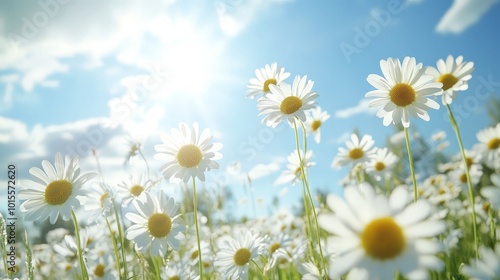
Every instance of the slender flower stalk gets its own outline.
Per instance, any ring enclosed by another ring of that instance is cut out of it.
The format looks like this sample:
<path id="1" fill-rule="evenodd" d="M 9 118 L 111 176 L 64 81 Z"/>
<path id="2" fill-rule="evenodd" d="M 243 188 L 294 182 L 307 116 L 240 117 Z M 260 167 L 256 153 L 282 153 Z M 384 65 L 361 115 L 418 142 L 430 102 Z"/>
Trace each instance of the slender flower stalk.
<path id="1" fill-rule="evenodd" d="M 87 269 L 84 258 L 83 259 L 83 254 L 81 246 L 81 242 L 79 228 L 77 219 L 75 214 L 73 210 L 71 210 L 71 217 L 72 215 L 75 231 L 76 239 L 79 262 L 82 275 L 82 279 L 89 279 L 89 277 Z"/>
<path id="2" fill-rule="evenodd" d="M 198 258 L 198 262 L 200 279 L 204 278 L 203 277 L 203 266 L 200 241 L 199 229 L 197 213 L 197 196 L 195 179 L 193 177 L 193 201 L 194 215 L 196 234 L 197 240 Z"/>
<path id="3" fill-rule="evenodd" d="M 404 127 L 405 136 L 406 144 L 408 155 L 409 162 L 412 179 L 414 194 L 414 201 L 416 202 L 418 198 L 418 194 L 416 180 L 414 166 L 413 159 L 411 151 L 410 143 L 409 138 L 408 131 L 406 127 Z"/>
<path id="4" fill-rule="evenodd" d="M 161 257 L 157 256 L 153 256 L 152 259 L 154 267 L 156 279 L 159 280 L 161 280 L 161 272 L 160 267 L 163 265 L 161 264 L 162 260 Z"/>
<path id="5" fill-rule="evenodd" d="M 109 221 L 108 217 L 106 216 L 105 218 L 106 224 L 110 233 L 110 237 L 112 242 L 116 261 L 115 262 L 118 274 L 121 276 L 120 253 L 119 254 L 117 243 L 110 224 Z"/>
<path id="6" fill-rule="evenodd" d="M 144 160 L 146 167 L 147 177 L 149 181 L 150 179 L 150 170 L 149 165 L 145 157 L 140 149 L 138 151 L 143 160 Z"/>
<path id="7" fill-rule="evenodd" d="M 123 230 L 121 226 L 120 220 L 120 216 L 115 204 L 113 202 L 115 216 L 117 223 L 118 232 L 120 241 L 121 243 L 121 247 L 122 261 L 124 269 L 124 278 L 127 279 L 128 279 L 128 269 L 127 265 L 126 254 L 125 249 L 126 251 L 125 244 Z"/>
<path id="8" fill-rule="evenodd" d="M 310 190 L 304 166 L 304 162 L 300 153 L 299 142 L 298 130 L 297 125 L 297 121 L 301 120 L 294 119 L 294 125 L 295 139 L 297 152 L 299 159 L 302 176 L 302 181 L 306 191 L 307 195 L 307 203 L 303 207 L 307 208 L 309 203 L 313 213 L 316 236 L 321 258 L 318 262 L 320 268 L 324 273 L 324 264 L 323 266 L 324 257 L 321 244 L 320 233 L 318 221 L 313 199 Z M 310 228 L 310 232 L 313 233 L 312 224 L 311 219 L 309 214 L 307 214 L 308 224 Z M 304 153 L 306 153 L 307 144 L 304 138 Z M 305 139 L 306 132 L 305 128 L 303 123 L 301 122 L 303 127 L 304 136 Z"/>
<path id="9" fill-rule="evenodd" d="M 30 280 L 34 280 L 34 268 L 33 263 L 34 265 L 33 259 L 33 255 L 31 247 L 27 233 L 26 229 L 24 232 L 23 241 L 26 251 L 26 261 L 25 261 L 27 268 L 28 279 Z"/>
<path id="10" fill-rule="evenodd" d="M 475 208 L 475 201 L 470 174 L 469 164 L 467 163 L 467 159 L 461 138 L 460 131 L 453 114 L 449 104 L 445 104 L 448 111 L 449 118 L 456 135 L 465 169 L 466 178 L 468 187 L 468 194 L 471 206 L 472 212 L 473 227 L 474 241 L 475 248 L 476 258 L 479 258 L 479 243 L 477 231 L 477 222 Z"/>

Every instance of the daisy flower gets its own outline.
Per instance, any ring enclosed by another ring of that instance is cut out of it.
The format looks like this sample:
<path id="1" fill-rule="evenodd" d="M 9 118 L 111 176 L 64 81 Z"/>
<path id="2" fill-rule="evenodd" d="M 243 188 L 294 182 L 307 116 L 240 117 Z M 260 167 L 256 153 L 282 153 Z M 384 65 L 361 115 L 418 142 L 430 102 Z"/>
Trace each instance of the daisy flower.
<path id="1" fill-rule="evenodd" d="M 306 263 L 301 263 L 297 266 L 297 270 L 302 274 L 302 279 L 305 280 L 320 280 L 324 279 L 321 276 L 319 269 L 313 263 L 309 262 L 304 262 Z"/>
<path id="2" fill-rule="evenodd" d="M 273 128 L 282 122 L 283 118 L 287 120 L 292 127 L 295 117 L 304 122 L 306 121 L 305 111 L 311 109 L 315 108 L 316 104 L 315 100 L 319 95 L 312 88 L 314 84 L 312 80 L 307 81 L 307 76 L 301 77 L 297 75 L 294 80 L 291 86 L 289 84 L 283 83 L 278 86 L 274 85 L 270 85 L 270 89 L 272 93 L 259 98 L 258 103 L 259 115 L 265 115 L 261 123 L 266 123 L 266 125 Z"/>
<path id="3" fill-rule="evenodd" d="M 141 195 L 143 191 L 150 191 L 154 184 L 152 180 L 147 180 L 145 175 L 137 176 L 130 175 L 128 180 L 124 181 L 117 185 L 117 195 L 122 198 L 122 205 L 125 206 L 129 205 L 132 201 L 136 199 Z"/>
<path id="4" fill-rule="evenodd" d="M 370 155 L 369 160 L 366 164 L 365 170 L 370 174 L 379 176 L 383 178 L 387 174 L 394 168 L 399 159 L 398 157 L 387 148 L 383 148 L 381 149 L 376 149 L 374 154 Z"/>
<path id="5" fill-rule="evenodd" d="M 330 118 L 330 116 L 327 112 L 322 110 L 319 106 L 315 108 L 310 110 L 308 115 L 305 123 L 306 131 L 309 134 L 313 134 L 316 143 L 320 143 L 321 137 L 321 129 L 322 124 Z"/>
<path id="6" fill-rule="evenodd" d="M 287 183 L 291 183 L 293 186 L 298 180 L 302 180 L 303 176 L 301 170 L 300 161 L 296 148 L 287 158 L 288 162 L 287 167 L 278 178 L 274 183 L 276 185 Z M 306 173 L 308 168 L 315 165 L 315 163 L 310 161 L 313 154 L 313 150 L 308 150 L 305 155 L 302 150 L 299 150 L 303 163 L 304 170 Z"/>
<path id="7" fill-rule="evenodd" d="M 286 250 L 292 244 L 292 240 L 288 234 L 282 232 L 278 235 L 271 236 L 266 238 L 265 243 L 267 247 L 268 251 L 271 256 L 280 248 L 284 248 Z"/>
<path id="8" fill-rule="evenodd" d="M 170 261 L 168 265 L 168 266 L 165 267 L 164 272 L 165 277 L 167 277 L 163 279 L 172 280 L 180 279 L 193 280 L 199 280 L 200 278 L 199 276 L 195 276 L 195 274 L 191 268 L 187 263 Z"/>
<path id="9" fill-rule="evenodd" d="M 255 72 L 256 78 L 251 78 L 247 87 L 247 96 L 253 99 L 257 96 L 261 94 L 266 94 L 270 92 L 270 85 L 280 85 L 284 80 L 290 76 L 290 73 L 286 72 L 284 68 L 278 66 L 276 62 L 269 65 L 268 63 L 264 68 L 256 69 Z"/>
<path id="10" fill-rule="evenodd" d="M 500 173 L 495 173 L 497 174 L 492 174 L 490 178 L 493 186 L 484 187 L 481 191 L 481 194 L 491 202 L 494 209 L 499 210 L 500 210 Z"/>
<path id="11" fill-rule="evenodd" d="M 476 149 L 483 155 L 483 159 L 486 165 L 491 168 L 496 169 L 500 168 L 500 122 L 494 127 L 489 127 L 482 130 L 477 133 L 477 139 L 481 142 L 476 145 Z"/>
<path id="12" fill-rule="evenodd" d="M 468 89 L 468 85 L 467 82 L 471 79 L 473 70 L 474 62 L 463 62 L 463 56 L 459 56 L 455 59 L 450 54 L 446 60 L 440 59 L 436 62 L 437 69 L 433 67 L 427 67 L 425 71 L 426 74 L 433 76 L 435 81 L 442 83 L 442 87 L 443 91 L 442 96 L 442 101 L 443 105 L 450 105 L 456 96 L 456 92 L 460 91 L 464 91 Z"/>
<path id="13" fill-rule="evenodd" d="M 496 210 L 500 210 L 500 174 L 493 174 L 490 176 L 493 186 L 487 186 L 482 188 L 481 190 L 481 194 L 491 203 L 493 208 Z"/>
<path id="14" fill-rule="evenodd" d="M 368 161 L 370 157 L 374 152 L 376 150 L 372 149 L 374 141 L 370 135 L 364 135 L 360 141 L 356 134 L 351 134 L 350 140 L 346 141 L 347 149 L 342 147 L 338 148 L 338 153 L 332 163 L 332 167 L 338 168 L 352 163 L 353 165 L 360 162 L 364 162 Z"/>
<path id="15" fill-rule="evenodd" d="M 214 264 L 218 269 L 223 279 L 237 279 L 248 280 L 248 268 L 251 261 L 259 257 L 262 252 L 263 248 L 262 238 L 249 231 L 244 231 L 240 234 L 237 235 L 237 240 L 230 237 L 226 238 L 216 255 L 216 258 Z"/>
<path id="16" fill-rule="evenodd" d="M 412 195 L 406 187 L 396 187 L 389 197 L 381 194 L 376 194 L 373 188 L 366 183 L 359 186 L 349 186 L 344 189 L 344 199 L 334 195 L 327 196 L 327 204 L 333 210 L 333 214 L 328 213 L 320 214 L 318 221 L 321 227 L 333 235 L 328 240 L 330 246 L 335 250 L 336 256 L 331 263 L 329 274 L 335 280 L 354 268 L 365 270 L 370 275 L 369 279 L 393 279 L 396 271 L 406 276 L 429 269 L 440 270 L 443 265 L 441 260 L 434 255 L 442 249 L 441 243 L 432 238 L 445 231 L 445 222 L 430 217 L 432 213 L 431 205 L 422 199 L 408 205 Z"/>
<path id="17" fill-rule="evenodd" d="M 201 251 L 203 266 L 209 266 L 210 264 L 207 260 L 211 259 L 212 254 L 210 244 L 204 240 L 203 239 L 200 243 L 200 247 Z M 198 255 L 199 257 L 199 253 L 196 242 L 189 252 L 185 255 L 186 259 L 186 262 L 193 266 L 197 266 L 199 260 Z"/>
<path id="18" fill-rule="evenodd" d="M 171 183 L 177 183 L 180 181 L 187 183 L 190 178 L 198 178 L 202 181 L 205 181 L 205 172 L 214 169 L 218 169 L 219 165 L 216 160 L 221 159 L 222 155 L 219 151 L 222 147 L 222 143 L 211 143 L 213 136 L 209 129 L 204 129 L 200 135 L 199 126 L 195 121 L 191 128 L 185 123 L 179 123 L 179 129 L 171 129 L 171 134 L 162 136 L 163 143 L 155 146 L 157 153 L 154 157 L 167 162 L 160 168 L 165 178 L 169 178 Z"/>
<path id="19" fill-rule="evenodd" d="M 126 237 L 134 242 L 138 250 L 144 253 L 149 253 L 155 256 L 165 256 L 167 252 L 167 244 L 175 250 L 179 250 L 180 246 L 179 240 L 183 237 L 181 231 L 185 231 L 185 227 L 178 219 L 181 214 L 176 214 L 178 209 L 179 205 L 175 203 L 174 199 L 167 197 L 162 190 L 152 195 L 150 192 L 144 192 L 139 199 L 133 201 L 133 205 L 137 213 L 129 212 L 125 216 L 132 224 L 126 231 Z"/>
<path id="20" fill-rule="evenodd" d="M 465 192 L 468 188 L 467 179 L 465 168 L 461 167 L 449 172 L 448 175 L 450 177 L 450 181 L 454 183 L 456 186 L 460 186 Z M 472 185 L 473 186 L 477 185 L 479 182 L 483 173 L 481 165 L 472 165 L 469 169 L 469 173 Z"/>
<path id="21" fill-rule="evenodd" d="M 24 219 L 32 221 L 36 220 L 41 221 L 49 218 L 51 225 L 55 223 L 59 215 L 66 221 L 70 219 L 72 210 L 81 204 L 76 196 L 86 196 L 86 191 L 81 187 L 85 183 L 97 175 L 94 173 L 88 173 L 80 174 L 80 170 L 78 158 L 66 156 L 64 159 L 60 153 L 55 154 L 55 161 L 53 165 L 46 160 L 41 161 L 43 170 L 36 167 L 30 168 L 29 173 L 35 177 L 35 181 L 27 180 L 21 182 L 21 188 L 18 199 L 25 200 L 20 206 L 21 211 L 26 213 Z"/>
<path id="22" fill-rule="evenodd" d="M 113 202 L 114 196 L 113 189 L 108 185 L 104 183 L 100 182 L 93 185 L 88 191 L 88 195 L 80 199 L 82 204 L 89 217 L 87 222 L 90 224 L 96 221 L 101 217 L 105 217 L 109 215 L 113 206 Z"/>
<path id="23" fill-rule="evenodd" d="M 500 274 L 500 243 L 497 243 L 495 247 L 495 251 L 489 248 L 482 246 L 480 249 L 480 255 L 483 260 L 474 260 L 472 264 L 463 266 L 460 272 L 470 277 L 471 280 L 496 279 Z"/>
<path id="24" fill-rule="evenodd" d="M 375 97 L 369 101 L 369 107 L 381 107 L 377 113 L 378 118 L 383 118 L 383 123 L 386 127 L 391 123 L 397 124 L 402 123 L 404 127 L 410 127 L 410 116 L 417 116 L 426 121 L 430 119 L 426 110 L 430 108 L 435 109 L 439 109 L 440 105 L 429 97 L 441 94 L 442 90 L 442 84 L 434 81 L 433 77 L 425 74 L 421 63 L 417 64 L 415 58 L 405 57 L 402 63 L 397 59 L 388 58 L 388 60 L 380 60 L 380 66 L 384 77 L 375 74 L 371 74 L 367 77 L 367 81 L 377 89 L 366 93 L 365 97 Z"/>
<path id="25" fill-rule="evenodd" d="M 91 261 L 89 265 L 89 270 L 91 275 L 93 276 L 92 279 L 112 280 L 118 278 L 118 272 L 116 269 L 114 261 L 112 256 L 108 254 L 105 254 L 95 261 Z"/>

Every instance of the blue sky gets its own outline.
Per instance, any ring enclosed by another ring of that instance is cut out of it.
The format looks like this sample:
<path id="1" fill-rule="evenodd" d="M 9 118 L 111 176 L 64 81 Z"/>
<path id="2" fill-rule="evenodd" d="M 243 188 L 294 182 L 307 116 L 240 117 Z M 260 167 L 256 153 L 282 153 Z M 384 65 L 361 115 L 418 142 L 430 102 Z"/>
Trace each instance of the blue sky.
<path id="1" fill-rule="evenodd" d="M 284 186 L 272 186 L 286 163 L 286 157 L 294 148 L 294 136 L 291 128 L 271 129 L 260 123 L 256 102 L 245 96 L 247 81 L 254 76 L 255 69 L 276 61 L 292 74 L 289 83 L 295 75 L 306 75 L 315 82 L 319 105 L 333 116 L 322 128 L 322 141 L 319 145 L 310 140 L 316 166 L 311 169 L 311 187 L 336 192 L 340 190 L 338 182 L 346 172 L 329 167 L 338 148 L 355 128 L 374 137 L 377 146 L 383 146 L 386 138 L 394 133 L 394 126 L 384 127 L 373 111 L 367 109 L 364 94 L 373 88 L 365 81 L 369 73 L 381 74 L 378 61 L 392 57 L 413 56 L 425 65 L 434 66 L 437 60 L 448 55 L 463 55 L 466 61 L 474 61 L 476 69 L 467 92 L 461 94 L 454 102 L 467 149 L 474 145 L 476 131 L 489 125 L 484 104 L 489 96 L 499 96 L 500 68 L 495 55 L 500 47 L 496 27 L 500 26 L 500 6 L 493 0 L 477 1 L 467 0 L 445 1 L 405 0 L 375 1 L 234 0 L 196 1 L 154 0 L 145 5 L 135 1 L 111 1 L 45 0 L 30 5 L 7 1 L 0 4 L 0 152 L 3 163 L 16 162 L 20 179 L 29 178 L 28 170 L 45 159 L 52 161 L 56 152 L 80 154 L 82 169 L 88 171 L 96 170 L 95 159 L 88 154 L 88 146 L 96 147 L 107 182 L 114 184 L 124 181 L 130 172 L 144 172 L 144 164 L 138 159 L 127 169 L 122 164 L 127 152 L 125 136 L 130 135 L 141 140 L 151 168 L 156 174 L 161 163 L 153 159 L 155 145 L 160 143 L 159 136 L 182 121 L 189 123 L 196 121 L 203 127 L 209 127 L 224 146 L 220 169 L 210 173 L 206 186 L 212 189 L 217 182 L 232 187 L 237 198 L 241 198 L 244 174 L 250 172 L 256 197 L 261 197 L 267 206 Z M 426 137 L 440 130 L 447 132 L 451 145 L 445 152 L 456 154 L 455 140 L 444 110 L 430 112 L 431 121 L 412 120 L 412 124 Z M 282 206 L 289 206 L 300 199 L 301 189 L 295 185 L 282 199 Z M 241 165 L 240 174 L 228 173 L 225 168 L 237 162 Z M 102 123 L 111 118 L 116 126 L 106 129 Z M 240 207 L 243 213 L 251 214 L 250 205 Z M 258 215 L 267 214 L 266 207 L 259 207 Z M 177 186 L 163 186 L 174 193 Z"/>

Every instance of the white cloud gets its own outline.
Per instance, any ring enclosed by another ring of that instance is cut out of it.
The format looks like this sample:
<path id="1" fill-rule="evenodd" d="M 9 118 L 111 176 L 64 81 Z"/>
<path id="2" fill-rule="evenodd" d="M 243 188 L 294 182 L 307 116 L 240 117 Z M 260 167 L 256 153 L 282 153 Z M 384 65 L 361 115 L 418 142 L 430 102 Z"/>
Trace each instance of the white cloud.
<path id="1" fill-rule="evenodd" d="M 26 124 L 18 120 L 0 117 L 0 121 L 2 125 L 0 132 L 0 140 L 1 146 L 0 151 L 4 160 L 15 162 L 22 160 L 23 165 L 34 166 L 31 164 L 39 164 L 43 159 L 52 158 L 55 153 L 60 152 L 64 154 L 70 154 L 82 157 L 88 156 L 91 148 L 98 149 L 105 146 L 112 138 L 123 134 L 122 128 L 104 128 L 102 119 L 96 118 L 83 120 L 57 125 L 50 125 L 48 126 L 36 125 L 30 130 Z"/>
<path id="2" fill-rule="evenodd" d="M 455 0 L 452 5 L 444 15 L 441 19 L 436 28 L 436 31 L 440 33 L 453 33 L 457 34 L 462 32 L 477 22 L 498 0 Z"/>
<path id="3" fill-rule="evenodd" d="M 369 101 L 366 99 L 361 99 L 356 106 L 347 108 L 346 109 L 342 109 L 335 112 L 335 117 L 338 118 L 348 118 L 353 116 L 359 114 L 363 113 L 371 115 L 375 115 L 377 108 L 369 108 L 368 105 Z"/>
<path id="4" fill-rule="evenodd" d="M 336 138 L 334 142 L 337 144 L 343 144 L 341 145 L 345 144 L 346 141 L 349 140 L 352 133 L 350 133 L 344 132 L 344 133 L 340 135 L 340 136 Z"/>
<path id="5" fill-rule="evenodd" d="M 3 97 L 2 99 L 3 103 L 0 109 L 0 111 L 5 110 L 11 107 L 12 103 L 12 98 L 13 94 L 14 84 L 18 82 L 19 78 L 19 75 L 15 74 L 10 74 L 6 75 L 0 76 L 0 84 L 3 83 L 5 84 L 5 88 Z"/>
<path id="6" fill-rule="evenodd" d="M 274 173 L 280 169 L 280 165 L 277 161 L 281 162 L 281 159 L 267 164 L 258 164 L 248 171 L 248 177 L 252 180 L 254 180 L 268 176 Z"/>
<path id="7" fill-rule="evenodd" d="M 227 166 L 226 171 L 227 173 L 233 180 L 241 182 L 248 182 L 249 180 L 254 181 L 268 176 L 278 171 L 281 167 L 281 163 L 287 159 L 279 157 L 268 163 L 261 163 L 257 164 L 247 171 L 243 171 L 242 168 L 241 162 L 235 162 Z"/>
<path id="8" fill-rule="evenodd" d="M 172 0 L 154 0 L 145 5 L 139 2 L 130 0 L 120 1 L 70 1 L 66 4 L 59 4 L 58 0 L 49 0 L 48 3 L 56 3 L 51 8 L 54 12 L 49 13 L 39 5 L 20 5 L 13 2 L 3 3 L 0 14 L 0 70 L 8 70 L 20 75 L 19 83 L 24 91 L 31 92 L 38 86 L 58 86 L 57 81 L 47 81 L 53 74 L 69 72 L 76 67 L 92 68 L 105 66 L 104 59 L 142 69 L 147 65 L 153 63 L 169 66 L 178 79 L 182 75 L 180 83 L 186 83 L 186 73 L 200 76 L 199 69 L 205 70 L 214 68 L 201 63 L 217 61 L 217 52 L 224 46 L 211 41 L 217 27 L 216 23 L 198 22 L 197 14 L 175 14 L 171 6 L 176 2 Z M 70 65 L 69 58 L 83 57 L 81 64 Z M 201 82 L 191 84 L 199 86 Z M 43 23 L 38 21 L 47 18 Z"/>

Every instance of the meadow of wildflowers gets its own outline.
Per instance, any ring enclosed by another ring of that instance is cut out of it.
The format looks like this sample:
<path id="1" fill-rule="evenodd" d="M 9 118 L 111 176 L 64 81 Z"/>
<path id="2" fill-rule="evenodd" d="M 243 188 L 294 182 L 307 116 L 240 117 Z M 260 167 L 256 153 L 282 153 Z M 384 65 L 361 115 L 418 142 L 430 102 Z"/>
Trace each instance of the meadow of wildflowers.
<path id="1" fill-rule="evenodd" d="M 283 185 L 293 185 L 303 193 L 303 212 L 299 214 L 277 212 L 270 216 L 225 223 L 211 217 L 210 207 L 200 212 L 198 204 L 215 205 L 196 185 L 208 180 L 207 173 L 220 168 L 218 161 L 223 157 L 223 143 L 215 142 L 211 130 L 196 123 L 180 123 L 157 140 L 155 158 L 144 158 L 141 144 L 134 144 L 128 158 L 138 157 L 145 162 L 161 161 L 161 168 L 138 176 L 131 176 L 118 185 L 108 185 L 97 163 L 94 170 L 81 170 L 78 158 L 58 153 L 30 169 L 31 180 L 21 180 L 19 197 L 23 220 L 55 224 L 58 220 L 71 221 L 73 227 L 52 229 L 40 244 L 31 244 L 29 230 L 19 240 L 15 267 L 9 267 L 7 223 L 3 216 L 0 220 L 2 261 L 0 273 L 9 279 L 334 279 L 500 279 L 499 211 L 500 207 L 500 122 L 490 127 L 477 127 L 477 144 L 467 149 L 462 144 L 460 128 L 453 115 L 453 101 L 457 94 L 467 94 L 468 81 L 473 79 L 474 64 L 459 56 L 437 60 L 436 66 L 419 64 L 414 57 L 380 59 L 381 74 L 370 74 L 366 81 L 375 88 L 366 93 L 370 107 L 378 108 L 376 116 L 382 119 L 380 125 L 400 127 L 404 134 L 405 146 L 378 146 L 370 135 L 352 134 L 332 160 L 332 168 L 346 169 L 342 195 L 312 193 L 310 183 L 316 179 L 307 172 L 315 166 L 313 150 L 308 147 L 310 140 L 321 144 L 321 127 L 331 116 L 319 106 L 313 81 L 307 76 L 293 76 L 275 62 L 256 70 L 247 87 L 247 102 L 254 102 L 259 111 L 255 121 L 274 129 L 283 122 L 293 133 L 290 141 L 296 148 L 287 155 L 288 164 L 275 183 Z M 431 123 L 429 109 L 447 111 L 459 149 L 452 157 L 443 159 L 427 176 L 417 176 L 412 147 L 414 139 L 408 131 L 415 116 Z M 186 197 L 177 200 L 161 187 L 166 181 L 186 190 Z"/>

